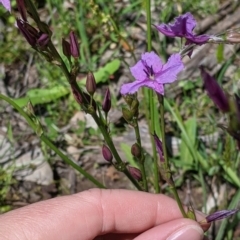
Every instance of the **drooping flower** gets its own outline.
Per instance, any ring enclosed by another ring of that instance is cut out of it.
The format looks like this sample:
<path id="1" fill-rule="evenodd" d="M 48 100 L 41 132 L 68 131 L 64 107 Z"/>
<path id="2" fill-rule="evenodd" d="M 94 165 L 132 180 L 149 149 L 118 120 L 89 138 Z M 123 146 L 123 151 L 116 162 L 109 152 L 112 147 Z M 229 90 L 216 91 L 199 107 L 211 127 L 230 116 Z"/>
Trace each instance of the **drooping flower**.
<path id="1" fill-rule="evenodd" d="M 156 133 L 153 134 L 153 135 L 156 146 L 156 148 L 158 152 L 160 159 L 161 162 L 165 162 L 165 160 L 163 152 L 162 143 L 160 139 L 158 137 Z"/>
<path id="2" fill-rule="evenodd" d="M 147 87 L 152 89 L 159 94 L 164 95 L 164 84 L 173 82 L 177 79 L 177 75 L 184 67 L 180 54 L 175 54 L 171 55 L 166 64 L 163 64 L 161 60 L 158 55 L 153 52 L 147 52 L 141 55 L 141 59 L 137 62 L 135 66 L 131 67 L 130 70 L 136 81 L 131 83 L 123 84 L 120 91 L 122 95 L 131 94 L 135 93 L 140 87 Z"/>
<path id="3" fill-rule="evenodd" d="M 169 37 L 177 37 L 186 38 L 186 44 L 190 44 L 194 43 L 198 45 L 201 45 L 205 43 L 209 40 L 211 36 L 209 35 L 201 35 L 197 36 L 193 31 L 196 26 L 196 21 L 191 13 L 190 14 L 189 12 L 185 14 L 175 18 L 175 19 L 173 23 L 166 24 L 162 24 L 158 25 L 159 26 L 154 25 L 158 31 L 159 31 L 163 34 Z"/>
<path id="4" fill-rule="evenodd" d="M 0 0 L 0 2 L 6 10 L 10 12 L 11 11 L 11 7 L 10 0 Z"/>
<path id="5" fill-rule="evenodd" d="M 238 209 L 233 209 L 231 210 L 221 210 L 213 213 L 209 215 L 204 219 L 199 223 L 201 224 L 208 223 L 212 223 L 211 222 L 219 220 L 224 219 L 235 214 L 240 210 Z"/>
<path id="6" fill-rule="evenodd" d="M 228 99 L 224 92 L 219 85 L 216 80 L 205 71 L 203 67 L 200 68 L 201 72 L 202 78 L 204 82 L 204 86 L 209 96 L 217 107 L 223 112 L 228 112 L 230 108 L 229 105 Z"/>

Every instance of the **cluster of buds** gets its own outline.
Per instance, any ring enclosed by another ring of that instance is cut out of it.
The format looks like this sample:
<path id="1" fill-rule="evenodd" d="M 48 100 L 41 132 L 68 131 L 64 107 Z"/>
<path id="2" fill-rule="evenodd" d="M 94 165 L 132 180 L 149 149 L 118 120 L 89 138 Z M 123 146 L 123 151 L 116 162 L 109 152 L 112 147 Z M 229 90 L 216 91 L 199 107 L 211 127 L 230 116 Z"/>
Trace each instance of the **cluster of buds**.
<path id="1" fill-rule="evenodd" d="M 46 50 L 51 37 L 52 33 L 48 26 L 43 22 L 40 19 L 36 10 L 34 6 L 30 0 L 17 0 L 17 5 L 21 18 L 21 20 L 19 17 L 16 21 L 17 26 L 22 34 L 30 45 L 37 50 Z M 31 17 L 35 22 L 38 28 L 38 29 L 29 24 L 27 20 L 27 11 Z"/>
<path id="2" fill-rule="evenodd" d="M 70 61 L 70 57 L 77 58 L 75 59 L 79 58 L 80 54 L 79 46 L 78 41 L 76 35 L 72 30 L 69 35 L 69 42 L 63 38 L 62 41 L 62 47 L 63 53 Z"/>
<path id="3" fill-rule="evenodd" d="M 136 96 L 136 94 L 132 95 L 128 95 L 124 96 L 124 99 L 128 106 L 128 109 L 127 107 L 123 107 L 122 109 L 122 113 L 124 118 L 130 125 L 134 125 L 135 124 L 135 120 L 137 120 L 139 113 L 139 102 Z"/>
<path id="4" fill-rule="evenodd" d="M 235 95 L 236 96 L 231 96 L 225 93 L 219 85 L 217 81 L 211 76 L 201 67 L 201 69 L 200 67 L 202 77 L 204 82 L 204 86 L 209 96 L 220 111 L 227 114 L 229 120 L 228 127 L 223 126 L 219 125 L 222 129 L 226 130 L 237 142 L 239 148 L 240 150 L 240 100 L 239 96 Z"/>

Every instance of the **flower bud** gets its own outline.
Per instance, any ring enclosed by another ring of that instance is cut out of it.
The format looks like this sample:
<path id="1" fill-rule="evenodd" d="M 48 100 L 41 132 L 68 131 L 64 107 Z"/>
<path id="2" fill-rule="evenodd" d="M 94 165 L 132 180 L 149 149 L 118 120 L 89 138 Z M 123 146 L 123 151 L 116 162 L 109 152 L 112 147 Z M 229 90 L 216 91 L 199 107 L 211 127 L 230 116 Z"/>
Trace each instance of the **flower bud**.
<path id="1" fill-rule="evenodd" d="M 136 143 L 134 144 L 133 144 L 131 148 L 131 152 L 134 157 L 139 158 L 141 157 L 141 150 L 140 146 Z"/>
<path id="2" fill-rule="evenodd" d="M 35 46 L 38 38 L 39 38 L 39 34 L 37 29 L 36 29 L 26 22 L 22 21 L 24 20 L 17 19 L 16 22 L 18 27 L 20 31 L 23 35 L 29 44 L 33 47 Z"/>
<path id="3" fill-rule="evenodd" d="M 104 144 L 103 145 L 102 150 L 102 154 L 105 160 L 111 163 L 113 159 L 113 156 L 109 148 Z"/>
<path id="4" fill-rule="evenodd" d="M 95 92 L 97 87 L 96 86 L 96 81 L 94 76 L 92 72 L 88 72 L 86 82 L 86 88 L 88 92 L 92 97 Z"/>
<path id="5" fill-rule="evenodd" d="M 127 122 L 131 121 L 133 119 L 133 115 L 132 112 L 128 109 L 124 107 L 122 109 L 122 114 L 124 118 Z"/>
<path id="6" fill-rule="evenodd" d="M 204 82 L 204 86 L 209 96 L 218 108 L 223 112 L 228 112 L 229 110 L 229 104 L 228 99 L 224 92 L 219 85 L 216 80 L 212 77 L 201 67 L 201 69 L 200 67 L 202 77 Z"/>
<path id="7" fill-rule="evenodd" d="M 228 217 L 235 214 L 240 210 L 238 209 L 233 209 L 231 210 L 221 210 L 211 214 L 207 216 L 204 220 L 200 221 L 200 224 L 208 223 L 212 223 L 211 222 L 227 218 Z"/>
<path id="8" fill-rule="evenodd" d="M 62 50 L 64 55 L 69 58 L 71 56 L 70 43 L 63 38 L 62 39 Z"/>
<path id="9" fill-rule="evenodd" d="M 24 0 L 18 0 L 16 1 L 17 3 L 17 7 L 23 21 L 24 20 L 26 22 L 27 22 L 26 11 Z"/>
<path id="10" fill-rule="evenodd" d="M 108 88 L 105 94 L 104 99 L 102 105 L 102 110 L 106 113 L 108 113 L 111 108 L 111 96 L 109 88 Z"/>
<path id="11" fill-rule="evenodd" d="M 136 99 L 135 98 L 132 102 L 131 106 L 131 110 L 133 114 L 133 116 L 137 117 L 139 112 L 138 109 L 139 111 L 138 107 L 139 109 L 139 101 Z"/>
<path id="12" fill-rule="evenodd" d="M 156 148 L 158 152 L 160 159 L 161 162 L 165 162 L 165 160 L 163 152 L 162 143 L 161 141 L 156 134 L 155 132 L 153 135 L 156 146 Z"/>
<path id="13" fill-rule="evenodd" d="M 128 166 L 128 170 L 131 175 L 135 180 L 140 181 L 142 179 L 142 175 L 140 170 L 137 168 L 130 166 Z"/>
<path id="14" fill-rule="evenodd" d="M 129 95 L 124 95 L 123 97 L 125 101 L 128 105 L 129 106 L 131 106 L 132 102 L 134 99 L 133 95 L 131 95 L 127 94 Z"/>
<path id="15" fill-rule="evenodd" d="M 37 42 L 39 45 L 39 46 L 43 47 L 47 45 L 50 39 L 49 40 L 49 35 L 45 33 L 41 34 L 42 35 L 38 38 Z"/>
<path id="16" fill-rule="evenodd" d="M 78 58 L 80 55 L 79 50 L 79 46 L 76 35 L 75 34 L 72 30 L 70 33 L 70 46 L 71 54 L 74 58 Z"/>

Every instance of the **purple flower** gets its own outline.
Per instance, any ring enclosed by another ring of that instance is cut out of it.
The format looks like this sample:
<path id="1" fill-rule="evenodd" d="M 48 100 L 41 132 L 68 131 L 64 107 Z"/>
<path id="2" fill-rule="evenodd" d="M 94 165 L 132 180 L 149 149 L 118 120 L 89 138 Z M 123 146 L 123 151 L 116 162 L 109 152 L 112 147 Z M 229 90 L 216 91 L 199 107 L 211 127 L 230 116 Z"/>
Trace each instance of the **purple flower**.
<path id="1" fill-rule="evenodd" d="M 136 81 L 131 83 L 123 84 L 120 91 L 122 95 L 131 94 L 135 93 L 140 87 L 147 87 L 152 89 L 159 94 L 164 95 L 164 84 L 171 83 L 175 81 L 177 77 L 177 75 L 184 67 L 183 63 L 182 63 L 180 54 L 175 54 L 171 55 L 166 64 L 163 64 L 161 60 L 158 55 L 153 52 L 147 52 L 141 55 L 141 59 L 137 62 L 135 66 L 131 67 L 130 70 Z"/>
<path id="2" fill-rule="evenodd" d="M 11 11 L 11 7 L 10 0 L 0 0 L 0 2 L 6 10 L 10 12 Z"/>
<path id="3" fill-rule="evenodd" d="M 240 210 L 238 209 L 233 209 L 231 210 L 221 210 L 213 213 L 209 215 L 203 220 L 199 223 L 211 223 L 211 222 L 219 220 L 224 219 L 235 214 Z"/>
<path id="4" fill-rule="evenodd" d="M 189 12 L 185 14 L 175 18 L 175 21 L 171 24 L 172 23 L 166 24 L 160 24 L 159 26 L 155 26 L 159 32 L 160 31 L 163 34 L 169 37 L 177 37 L 186 38 L 187 40 L 186 44 L 190 44 L 194 43 L 198 45 L 204 44 L 205 43 L 209 40 L 210 36 L 208 35 L 200 35 L 198 36 L 193 33 L 193 29 L 194 29 L 196 25 L 196 21 L 191 13 L 189 13 Z"/>
<path id="5" fill-rule="evenodd" d="M 204 86 L 209 96 L 218 108 L 223 112 L 228 112 L 230 109 L 227 96 L 226 96 L 224 92 L 219 85 L 216 80 L 205 71 L 203 67 L 200 68 L 201 72 L 202 78 L 204 82 Z"/>

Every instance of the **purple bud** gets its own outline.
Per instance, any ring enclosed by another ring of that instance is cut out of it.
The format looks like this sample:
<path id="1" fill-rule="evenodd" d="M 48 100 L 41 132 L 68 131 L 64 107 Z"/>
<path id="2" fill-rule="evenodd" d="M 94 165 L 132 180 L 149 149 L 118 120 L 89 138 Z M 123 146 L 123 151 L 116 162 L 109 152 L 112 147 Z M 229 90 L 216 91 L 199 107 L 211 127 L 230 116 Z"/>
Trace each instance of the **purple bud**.
<path id="1" fill-rule="evenodd" d="M 92 72 L 88 72 L 87 77 L 86 84 L 86 88 L 89 94 L 92 95 L 95 93 L 97 87 L 96 85 L 96 81 L 94 76 Z"/>
<path id="2" fill-rule="evenodd" d="M 43 47 L 47 45 L 50 39 L 49 40 L 49 35 L 45 33 L 42 33 L 40 37 L 38 38 L 37 42 L 39 45 L 39 46 Z"/>
<path id="3" fill-rule="evenodd" d="M 71 54 L 74 58 L 78 58 L 80 55 L 79 50 L 79 46 L 76 35 L 75 34 L 72 30 L 70 33 L 70 46 Z"/>
<path id="4" fill-rule="evenodd" d="M 141 157 L 141 150 L 140 146 L 136 143 L 134 144 L 133 144 L 131 148 L 131 152 L 134 157 L 139 158 Z"/>
<path id="5" fill-rule="evenodd" d="M 17 19 L 17 21 L 16 19 L 17 25 L 20 31 L 23 35 L 30 45 L 34 47 L 36 44 L 37 40 L 39 37 L 39 35 L 38 30 L 33 27 L 26 22 L 22 21 L 24 20 Z"/>
<path id="6" fill-rule="evenodd" d="M 209 96 L 218 108 L 223 112 L 229 112 L 230 109 L 227 96 L 225 94 L 215 79 L 212 77 L 201 67 L 201 69 L 200 67 L 202 77 L 204 82 L 204 86 Z"/>
<path id="7" fill-rule="evenodd" d="M 110 111 L 111 107 L 111 96 L 109 88 L 108 88 L 105 94 L 104 99 L 102 105 L 102 110 L 106 113 L 108 113 Z"/>
<path id="8" fill-rule="evenodd" d="M 63 53 L 66 57 L 70 57 L 71 55 L 70 43 L 64 39 L 62 37 L 62 47 Z"/>
<path id="9" fill-rule="evenodd" d="M 18 11 L 19 11 L 22 18 L 26 23 L 27 21 L 26 13 L 26 9 L 25 5 L 24 0 L 17 0 L 16 3 L 17 1 L 17 5 Z"/>
<path id="10" fill-rule="evenodd" d="M 233 215 L 239 211 L 239 209 L 234 209 L 230 210 L 221 210 L 211 214 L 206 217 L 205 221 L 208 223 L 219 220 L 224 219 L 232 215 Z"/>
<path id="11" fill-rule="evenodd" d="M 109 148 L 104 144 L 103 145 L 102 150 L 102 154 L 105 160 L 111 163 L 113 158 L 113 156 Z"/>
<path id="12" fill-rule="evenodd" d="M 155 132 L 153 135 L 156 146 L 156 148 L 158 152 L 160 159 L 161 162 L 165 162 L 163 151 L 162 144 L 161 140 L 160 140 L 156 134 Z"/>
<path id="13" fill-rule="evenodd" d="M 130 166 L 128 166 L 128 170 L 132 177 L 138 181 L 142 179 L 142 175 L 140 170 L 137 168 Z"/>

